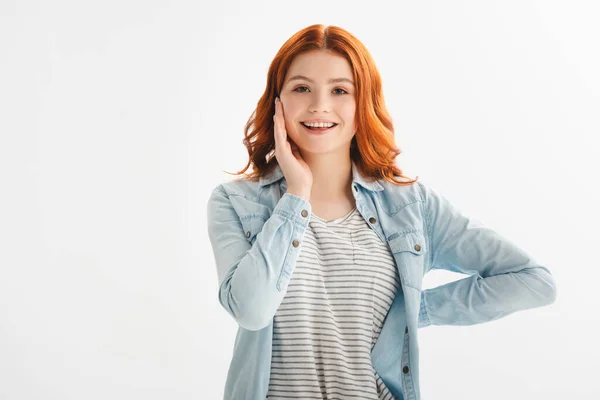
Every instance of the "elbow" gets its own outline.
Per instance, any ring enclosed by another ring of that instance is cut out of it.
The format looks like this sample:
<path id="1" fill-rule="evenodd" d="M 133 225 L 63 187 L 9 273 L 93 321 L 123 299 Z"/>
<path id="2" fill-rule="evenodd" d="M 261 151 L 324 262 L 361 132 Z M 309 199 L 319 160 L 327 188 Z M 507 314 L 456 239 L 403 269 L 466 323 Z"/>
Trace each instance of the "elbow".
<path id="1" fill-rule="evenodd" d="M 258 331 L 263 329 L 267 327 L 271 323 L 272 319 L 267 317 L 264 312 L 262 313 L 250 312 L 246 312 L 234 317 L 239 326 L 247 330 L 252 331 Z"/>
<path id="2" fill-rule="evenodd" d="M 528 273 L 535 276 L 535 285 L 533 289 L 538 295 L 539 306 L 543 306 L 552 304 L 556 301 L 557 295 L 556 281 L 547 267 L 539 266 L 528 270 Z"/>
<path id="3" fill-rule="evenodd" d="M 241 328 L 251 331 L 257 331 L 263 329 L 269 325 L 272 320 L 272 316 L 267 315 L 265 311 L 265 307 L 261 307 L 259 304 L 255 304 L 251 301 L 238 301 L 230 289 L 222 287 L 219 292 L 219 300 L 222 306 L 234 319 Z"/>
<path id="4" fill-rule="evenodd" d="M 556 282 L 554 278 L 548 269 L 545 269 L 544 275 L 543 278 L 547 286 L 546 298 L 547 300 L 547 305 L 551 304 L 555 302 L 557 297 L 557 293 Z"/>

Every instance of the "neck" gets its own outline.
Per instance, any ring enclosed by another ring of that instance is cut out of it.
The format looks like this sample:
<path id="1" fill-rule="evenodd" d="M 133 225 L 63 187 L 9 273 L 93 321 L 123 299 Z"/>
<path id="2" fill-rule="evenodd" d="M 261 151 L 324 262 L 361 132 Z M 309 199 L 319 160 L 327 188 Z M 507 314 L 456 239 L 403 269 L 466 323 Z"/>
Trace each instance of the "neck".
<path id="1" fill-rule="evenodd" d="M 310 154 L 304 155 L 303 153 L 303 158 L 311 170 L 313 177 L 313 184 L 310 197 L 312 201 L 320 202 L 337 201 L 344 199 L 353 199 L 351 184 L 352 182 L 352 163 L 349 154 L 322 154 L 311 156 Z"/>

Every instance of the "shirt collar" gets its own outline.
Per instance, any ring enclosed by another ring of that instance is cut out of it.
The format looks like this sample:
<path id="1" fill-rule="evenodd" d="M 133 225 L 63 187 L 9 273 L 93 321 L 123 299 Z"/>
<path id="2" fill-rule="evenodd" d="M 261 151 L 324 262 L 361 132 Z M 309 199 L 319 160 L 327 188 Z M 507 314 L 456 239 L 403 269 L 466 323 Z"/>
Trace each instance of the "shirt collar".
<path id="1" fill-rule="evenodd" d="M 384 190 L 383 186 L 376 180 L 368 180 L 361 174 L 356 165 L 354 161 L 351 161 L 352 165 L 353 184 L 355 183 L 359 185 L 368 190 L 375 191 L 379 191 Z M 279 165 L 276 163 L 275 167 L 270 173 L 265 176 L 262 176 L 259 180 L 259 185 L 262 189 L 262 187 L 273 183 L 285 178 L 281 169 Z"/>

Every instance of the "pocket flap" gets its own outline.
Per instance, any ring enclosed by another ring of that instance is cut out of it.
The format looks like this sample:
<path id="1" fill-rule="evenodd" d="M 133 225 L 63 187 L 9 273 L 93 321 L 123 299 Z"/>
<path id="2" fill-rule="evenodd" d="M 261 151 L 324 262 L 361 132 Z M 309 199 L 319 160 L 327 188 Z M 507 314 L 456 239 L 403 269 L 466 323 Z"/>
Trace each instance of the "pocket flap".
<path id="1" fill-rule="evenodd" d="M 244 230 L 245 237 L 249 242 L 253 242 L 256 236 L 262 229 L 266 220 L 262 217 L 258 216 L 250 216 L 241 219 L 241 223 Z"/>
<path id="2" fill-rule="evenodd" d="M 390 248 L 393 253 L 403 252 L 407 251 L 412 253 L 416 255 L 421 255 L 425 253 L 426 247 L 424 235 L 421 231 L 414 231 L 410 232 L 405 232 L 400 234 L 394 238 L 389 241 Z"/>

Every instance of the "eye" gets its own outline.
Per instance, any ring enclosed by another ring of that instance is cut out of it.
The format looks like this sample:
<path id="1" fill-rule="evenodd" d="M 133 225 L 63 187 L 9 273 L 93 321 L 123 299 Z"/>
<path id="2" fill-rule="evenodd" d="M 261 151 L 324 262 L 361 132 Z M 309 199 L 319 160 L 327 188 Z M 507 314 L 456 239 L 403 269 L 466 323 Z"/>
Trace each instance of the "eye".
<path id="1" fill-rule="evenodd" d="M 300 86 L 296 88 L 293 91 L 301 93 L 305 93 L 307 91 L 301 90 L 299 92 L 299 89 L 304 89 L 308 90 L 309 89 L 305 86 Z M 336 94 L 341 94 L 339 95 L 348 94 L 348 93 L 345 89 L 339 88 L 334 89 L 334 91 L 341 91 L 342 93 L 337 92 Z"/>
<path id="2" fill-rule="evenodd" d="M 344 93 L 338 93 L 341 94 L 347 94 L 348 92 L 341 88 L 337 88 L 333 90 L 340 90 Z"/>

